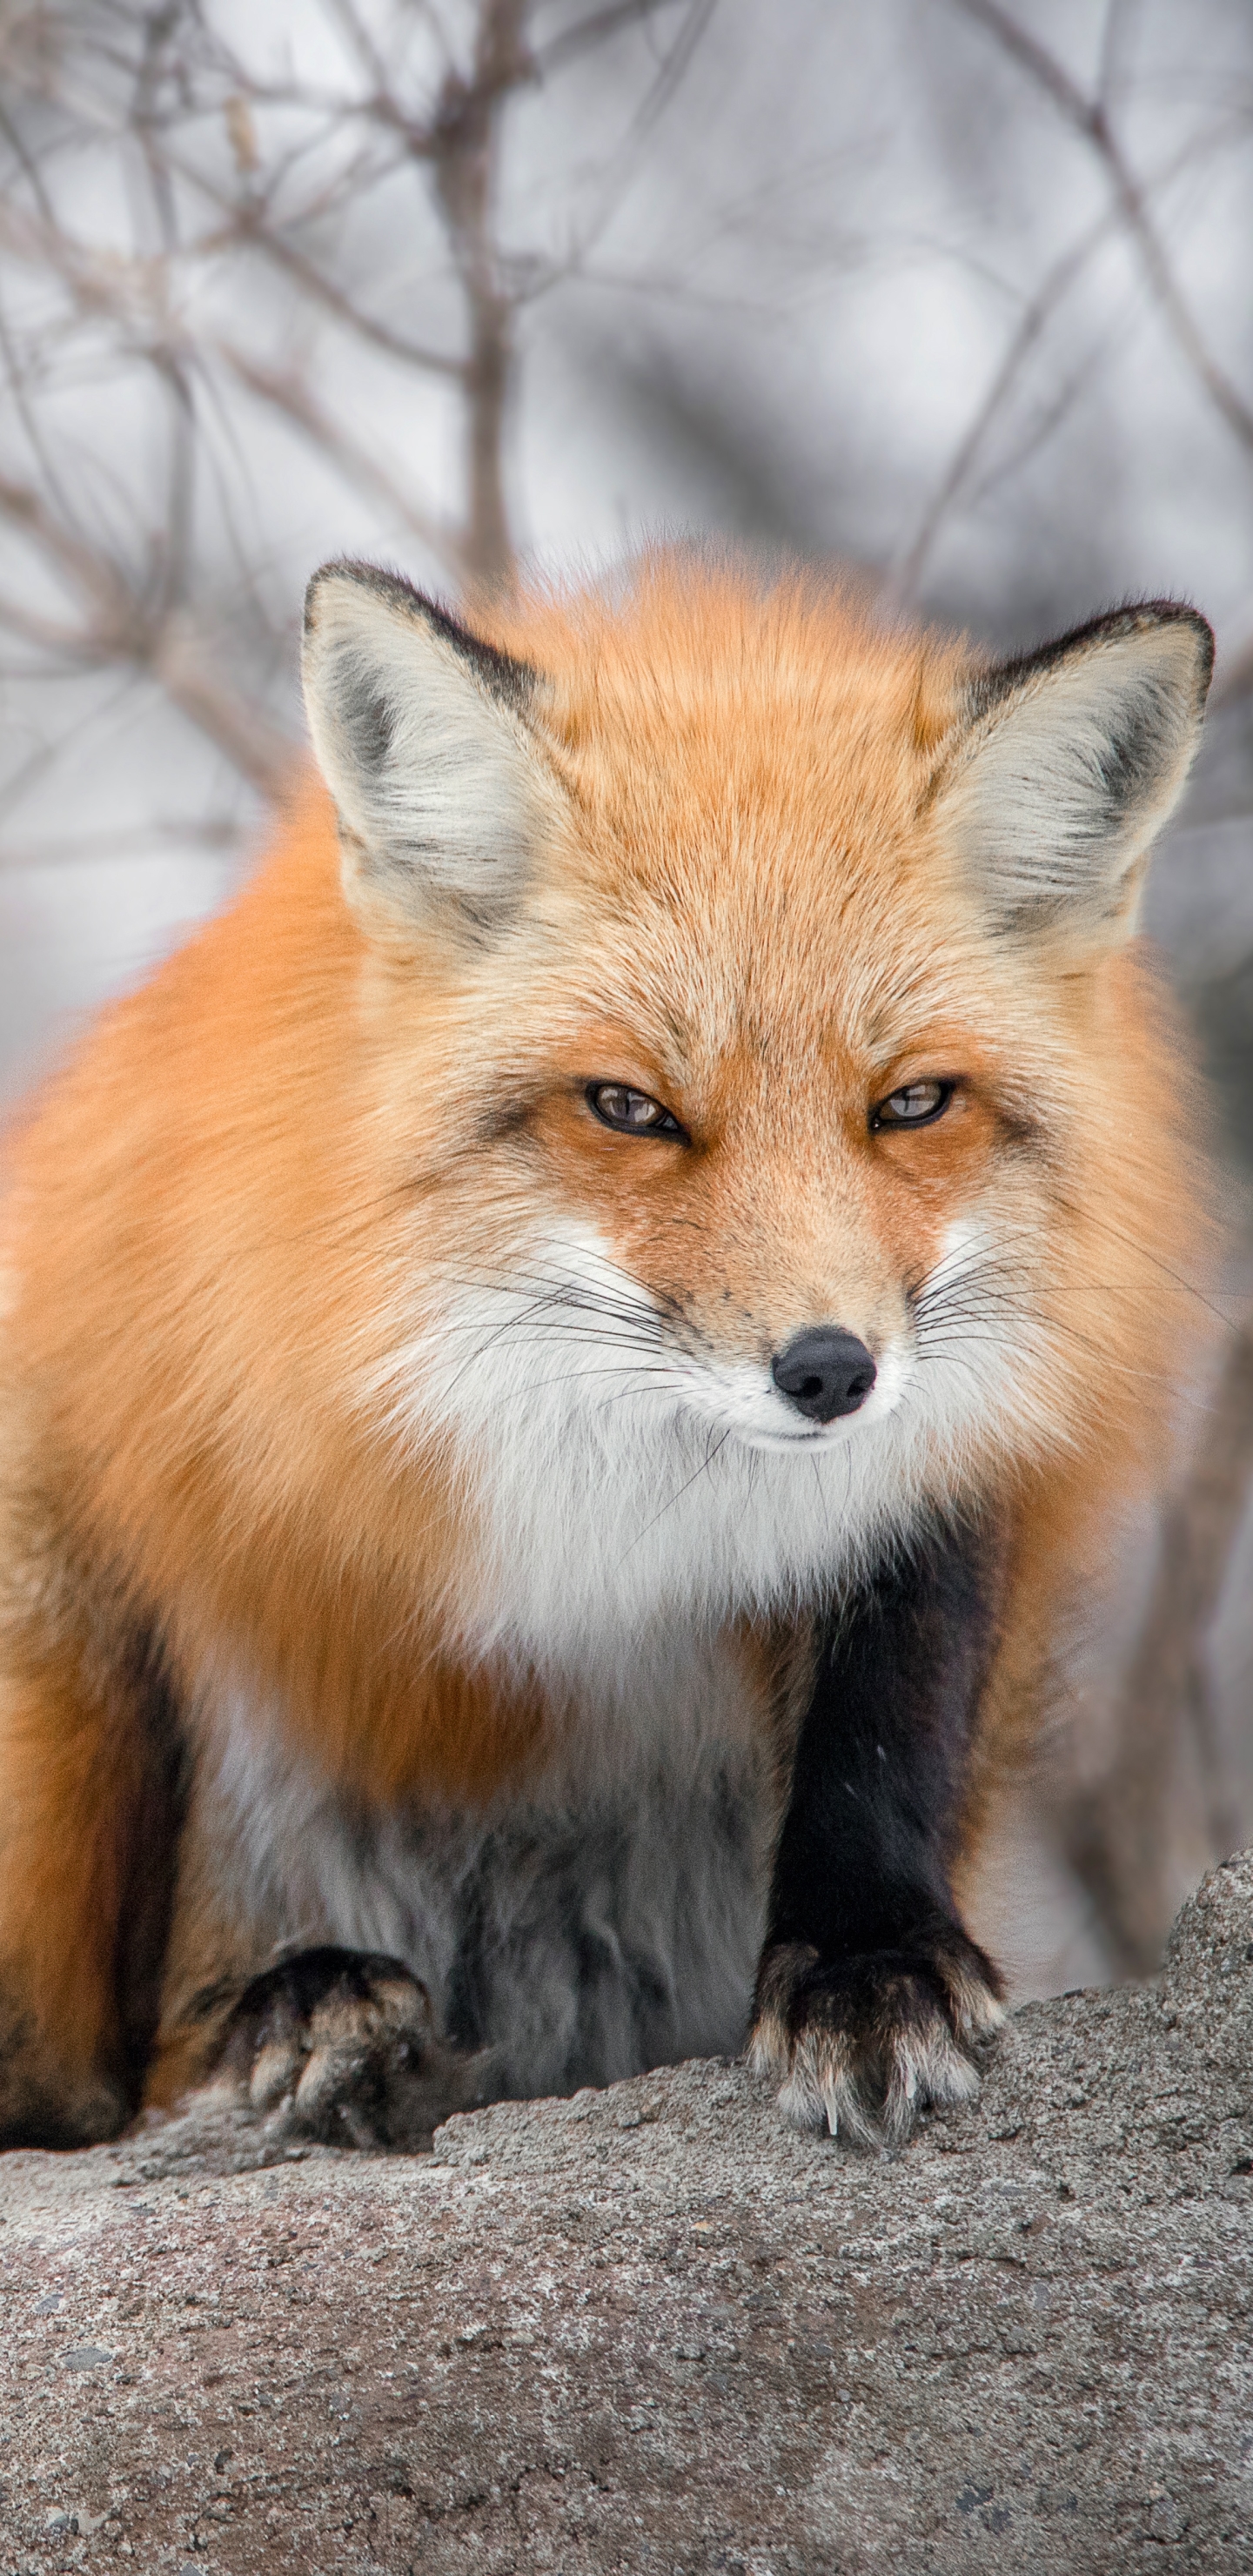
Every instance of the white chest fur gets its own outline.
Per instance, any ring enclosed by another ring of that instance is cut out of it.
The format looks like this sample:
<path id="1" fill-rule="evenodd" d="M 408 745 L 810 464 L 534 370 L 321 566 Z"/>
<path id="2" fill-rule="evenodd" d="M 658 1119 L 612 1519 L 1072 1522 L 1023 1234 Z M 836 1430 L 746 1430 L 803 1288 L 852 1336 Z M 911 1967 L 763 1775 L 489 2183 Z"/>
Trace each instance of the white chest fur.
<path id="1" fill-rule="evenodd" d="M 331 1942 L 398 1955 L 426 1981 L 440 2023 L 455 2041 L 492 2050 L 490 2089 L 513 2096 L 572 2091 L 689 2055 L 734 2051 L 742 2042 L 763 1926 L 770 1829 L 765 1743 L 735 1653 L 726 1642 L 689 1636 L 659 1640 L 620 1673 L 611 1693 L 583 1692 L 571 1705 L 560 1743 L 524 1794 L 500 1798 L 486 1810 L 353 1805 L 283 1748 L 276 1731 L 238 1700 L 220 1713 L 200 1782 L 198 1822 L 231 1857 L 231 1900 L 249 1919 L 258 1967 L 282 1947 Z"/>

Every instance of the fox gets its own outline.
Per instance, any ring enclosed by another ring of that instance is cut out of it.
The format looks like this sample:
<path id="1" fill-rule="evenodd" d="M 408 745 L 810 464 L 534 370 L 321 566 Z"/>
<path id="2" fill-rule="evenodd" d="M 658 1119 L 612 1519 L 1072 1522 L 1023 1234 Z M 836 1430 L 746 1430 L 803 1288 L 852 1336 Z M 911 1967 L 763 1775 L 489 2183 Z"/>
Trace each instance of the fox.
<path id="1" fill-rule="evenodd" d="M 456 612 L 385 568 L 333 561 L 308 586 L 302 664 L 313 764 L 294 781 L 268 856 L 233 902 L 90 1029 L 10 1132 L 0 1246 L 0 2144 L 75 2148 L 223 2086 L 274 2134 L 392 2152 L 424 2144 L 451 2108 L 600 2086 L 669 2062 L 744 2051 L 792 2121 L 862 2147 L 903 2141 L 920 2112 L 969 2101 L 1005 2007 L 1006 1979 L 971 1931 L 995 1800 L 1037 1743 L 1118 1518 L 1163 1472 L 1173 1391 L 1187 1367 L 1203 1194 L 1187 1060 L 1136 922 L 1149 851 L 1181 795 L 1201 728 L 1214 639 L 1190 605 L 1148 600 L 997 663 L 961 637 L 886 619 L 835 576 L 657 551 L 620 576 Z"/>

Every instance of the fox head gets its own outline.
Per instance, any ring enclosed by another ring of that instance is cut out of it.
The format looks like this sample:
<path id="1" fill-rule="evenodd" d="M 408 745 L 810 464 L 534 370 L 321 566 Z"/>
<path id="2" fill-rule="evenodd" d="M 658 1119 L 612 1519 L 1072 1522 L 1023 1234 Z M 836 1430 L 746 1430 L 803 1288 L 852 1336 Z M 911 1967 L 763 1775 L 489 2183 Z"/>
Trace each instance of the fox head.
<path id="1" fill-rule="evenodd" d="M 1125 1378 L 1145 1375 L 1137 1318 L 1160 1305 L 1160 1219 L 1178 1121 L 1172 1076 L 1128 942 L 1149 847 L 1180 795 L 1198 736 L 1213 652 L 1209 627 L 1191 610 L 1159 602 L 1117 611 L 1023 659 L 990 669 L 948 639 L 882 631 L 828 592 L 793 579 L 775 588 L 663 557 L 619 597 L 535 602 L 483 641 L 397 578 L 352 563 L 325 567 L 308 592 L 305 669 L 311 736 L 338 814 L 344 892 L 361 928 L 361 1020 L 377 1071 L 374 1125 L 393 1173 L 386 1332 L 360 1377 L 359 1397 L 401 1442 L 442 1445 L 472 1501 L 479 1538 L 462 1614 L 483 1640 L 540 1655 L 689 1609 L 719 1619 L 821 1586 L 928 1508 L 971 1505 L 1047 1448 L 1092 1439 Z"/>

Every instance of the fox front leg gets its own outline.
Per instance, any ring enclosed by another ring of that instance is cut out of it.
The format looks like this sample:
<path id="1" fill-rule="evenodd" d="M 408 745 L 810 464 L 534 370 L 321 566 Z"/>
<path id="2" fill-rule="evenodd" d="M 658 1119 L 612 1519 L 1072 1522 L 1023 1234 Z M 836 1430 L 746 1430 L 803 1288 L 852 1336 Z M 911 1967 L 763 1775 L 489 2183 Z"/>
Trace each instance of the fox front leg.
<path id="1" fill-rule="evenodd" d="M 962 1925 L 950 1885 L 972 1736 L 993 1642 L 995 1570 L 990 1550 L 968 1531 L 939 1530 L 883 1570 L 829 1622 L 820 1643 L 811 1698 L 799 1738 L 790 1799 L 776 1859 L 766 1939 L 757 1981 L 750 2055 L 755 2069 L 779 2080 L 781 2106 L 800 2126 L 823 2127 L 861 2143 L 899 2142 L 922 2104 L 967 2100 L 979 2084 L 971 2048 L 1003 2019 L 1002 1978 Z"/>
<path id="2" fill-rule="evenodd" d="M 142 1638 L 126 1640 L 110 1658 L 33 1637 L 12 1624 L 0 1638 L 0 2146 L 74 2147 L 114 2136 L 135 2110 L 156 2012 L 181 1806 L 181 1752 L 160 1662 Z"/>
<path id="3" fill-rule="evenodd" d="M 179 2110 L 205 2087 L 263 2128 L 272 2147 L 308 2139 L 343 2147 L 404 2151 L 427 2145 L 437 2124 L 478 2100 L 485 2072 L 480 2055 L 450 2046 L 437 2026 L 426 1987 L 411 1961 L 339 1942 L 328 1919 L 319 1924 L 316 1886 L 283 1884 L 281 1843 L 270 1843 L 266 1867 L 241 1867 L 239 1824 L 222 1796 L 219 1767 L 206 1759 L 192 1793 L 180 1846 L 180 1872 L 167 1957 L 160 2024 L 147 2072 L 145 2107 L 166 2112 Z M 253 1861 L 261 1844 L 267 1802 L 259 1786 L 252 1801 Z"/>

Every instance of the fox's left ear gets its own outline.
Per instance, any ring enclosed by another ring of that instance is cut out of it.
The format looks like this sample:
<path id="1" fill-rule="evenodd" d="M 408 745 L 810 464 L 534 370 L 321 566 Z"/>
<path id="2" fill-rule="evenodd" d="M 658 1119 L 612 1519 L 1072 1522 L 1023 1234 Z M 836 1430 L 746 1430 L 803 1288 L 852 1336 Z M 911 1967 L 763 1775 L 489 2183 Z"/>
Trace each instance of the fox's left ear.
<path id="1" fill-rule="evenodd" d="M 1213 632 L 1196 611 L 1167 602 L 1153 602 L 1107 615 L 1029 656 L 972 676 L 928 800 L 957 866 L 1001 929 L 1017 933 L 1051 932 L 1082 947 L 1109 945 L 1132 932 L 1146 854 L 1181 795 L 1198 741 L 1214 656 Z"/>
<path id="2" fill-rule="evenodd" d="M 478 638 L 406 581 L 366 564 L 340 561 L 315 574 L 306 593 L 303 668 L 306 708 L 316 756 L 338 810 L 347 896 L 372 925 L 407 935 L 441 927 L 455 937 L 482 939 L 503 928 L 524 898 L 538 844 L 552 825 L 562 798 L 528 721 L 539 684 L 533 669 Z"/>

